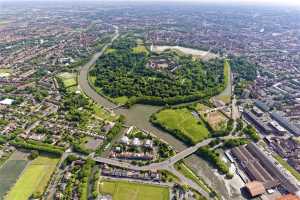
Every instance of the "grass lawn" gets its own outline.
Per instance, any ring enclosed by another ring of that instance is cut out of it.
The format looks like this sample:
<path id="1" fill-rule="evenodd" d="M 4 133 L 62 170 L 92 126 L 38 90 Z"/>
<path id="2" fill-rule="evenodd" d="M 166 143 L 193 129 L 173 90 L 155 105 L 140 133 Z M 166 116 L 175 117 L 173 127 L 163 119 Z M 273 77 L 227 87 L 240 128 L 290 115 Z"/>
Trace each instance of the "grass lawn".
<path id="1" fill-rule="evenodd" d="M 71 87 L 77 85 L 76 73 L 75 75 L 75 73 L 71 73 L 66 72 L 62 73 L 56 76 L 58 77 L 58 78 L 62 80 L 63 83 L 65 88 Z"/>
<path id="2" fill-rule="evenodd" d="M 148 54 L 148 51 L 144 45 L 137 45 L 139 46 L 135 47 L 132 49 L 133 53 L 144 53 Z"/>
<path id="3" fill-rule="evenodd" d="M 209 132 L 204 123 L 204 122 L 200 121 L 193 116 L 191 112 L 191 111 L 186 108 L 181 108 L 183 109 L 166 109 L 161 111 L 155 115 L 157 119 L 157 123 L 158 122 L 165 127 L 170 128 L 168 129 L 178 130 L 187 137 L 190 138 L 193 143 L 197 143 L 206 138 L 209 136 Z"/>
<path id="4" fill-rule="evenodd" d="M 300 181 L 300 173 L 297 171 L 291 166 L 281 157 L 279 155 L 275 155 L 274 157 L 278 162 L 279 163 L 287 170 L 299 181 Z"/>
<path id="5" fill-rule="evenodd" d="M 118 97 L 113 99 L 117 104 L 122 105 L 126 104 L 128 100 L 128 97 L 124 96 L 120 97 Z"/>
<path id="6" fill-rule="evenodd" d="M 116 51 L 116 49 L 111 48 L 107 48 L 105 51 L 106 54 L 111 53 Z"/>
<path id="7" fill-rule="evenodd" d="M 165 200 L 169 200 L 169 189 L 166 187 L 162 187 L 151 185 L 134 183 L 130 183 L 125 181 L 101 181 L 100 185 L 99 183 L 100 188 L 99 189 L 101 194 L 108 194 L 112 195 L 113 199 L 114 200 Z"/>
<path id="8" fill-rule="evenodd" d="M 43 193 L 52 174 L 55 169 L 57 164 L 60 160 L 57 158 L 52 158 L 43 156 L 39 156 L 39 157 L 32 161 L 27 167 L 24 171 L 21 176 L 5 198 L 7 200 L 26 200 L 34 193 Z"/>
<path id="9" fill-rule="evenodd" d="M 224 80 L 226 87 L 222 93 L 217 96 L 217 100 L 218 99 L 222 101 L 227 104 L 231 102 L 231 94 L 232 96 L 231 91 L 232 93 L 231 88 L 231 72 L 230 65 L 227 59 L 224 62 Z"/>

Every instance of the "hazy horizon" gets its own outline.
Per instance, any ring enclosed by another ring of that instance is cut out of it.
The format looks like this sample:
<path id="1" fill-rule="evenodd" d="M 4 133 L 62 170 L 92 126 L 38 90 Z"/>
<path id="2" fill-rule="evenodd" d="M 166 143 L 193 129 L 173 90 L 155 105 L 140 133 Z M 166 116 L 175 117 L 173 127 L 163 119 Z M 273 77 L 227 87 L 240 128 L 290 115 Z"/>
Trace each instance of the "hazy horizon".
<path id="1" fill-rule="evenodd" d="M 88 2 L 119 2 L 119 1 L 126 2 L 126 1 L 131 2 L 179 2 L 200 3 L 221 4 L 231 5 L 236 4 L 262 5 L 269 5 L 296 6 L 300 6 L 300 1 L 298 0 L 290 0 L 286 1 L 278 0 L 88 0 Z M 52 1 L 59 2 L 87 2 L 86 0 L 45 0 L 0 0 L 0 2 L 36 2 L 54 2 Z"/>

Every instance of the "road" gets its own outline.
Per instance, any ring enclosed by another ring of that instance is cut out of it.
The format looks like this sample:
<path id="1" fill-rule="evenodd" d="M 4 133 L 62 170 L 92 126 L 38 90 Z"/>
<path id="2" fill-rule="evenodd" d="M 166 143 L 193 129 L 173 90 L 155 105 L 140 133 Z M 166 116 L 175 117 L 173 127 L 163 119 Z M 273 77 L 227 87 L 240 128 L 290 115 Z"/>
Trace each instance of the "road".
<path id="1" fill-rule="evenodd" d="M 226 136 L 224 137 L 214 138 L 210 138 L 196 144 L 196 145 L 189 147 L 166 160 L 162 162 L 157 163 L 153 163 L 145 166 L 138 166 L 132 165 L 126 162 L 123 162 L 111 159 L 100 157 L 92 157 L 95 161 L 115 166 L 127 169 L 135 170 L 139 171 L 158 170 L 168 169 L 171 165 L 172 166 L 179 161 L 185 158 L 194 153 L 201 147 L 206 146 L 211 142 L 217 139 L 223 140 L 241 138 L 241 137 L 230 136 Z"/>
<path id="2" fill-rule="evenodd" d="M 194 146 L 189 148 L 182 142 L 172 136 L 172 135 L 160 130 L 155 127 L 149 122 L 149 118 L 151 114 L 161 109 L 161 107 L 140 105 L 136 105 L 129 109 L 118 109 L 114 111 L 118 114 L 122 114 L 126 116 L 127 126 L 135 125 L 142 130 L 146 130 L 147 132 L 151 132 L 160 138 L 167 142 L 174 147 L 177 152 L 180 152 L 173 157 L 161 163 L 157 163 L 147 166 L 140 167 L 131 165 L 127 163 L 117 161 L 105 158 L 97 157 L 93 159 L 97 161 L 129 169 L 138 170 L 153 170 L 153 167 L 160 169 L 169 168 L 176 162 L 194 153 L 199 147 L 207 145 L 211 140 L 206 140 Z M 110 43 L 106 44 L 101 51 L 95 54 L 88 63 L 85 64 L 81 69 L 79 74 L 78 81 L 80 87 L 84 93 L 88 96 L 95 102 L 107 109 L 115 108 L 113 107 L 117 106 L 96 92 L 90 85 L 88 79 L 88 74 L 91 67 L 95 64 L 97 60 L 105 51 L 112 43 L 113 41 L 119 37 L 119 32 L 116 26 L 116 32 Z M 202 193 L 199 189 L 192 187 Z M 202 194 L 206 196 L 208 194 L 204 193 Z M 188 165 L 193 164 L 188 162 Z"/>

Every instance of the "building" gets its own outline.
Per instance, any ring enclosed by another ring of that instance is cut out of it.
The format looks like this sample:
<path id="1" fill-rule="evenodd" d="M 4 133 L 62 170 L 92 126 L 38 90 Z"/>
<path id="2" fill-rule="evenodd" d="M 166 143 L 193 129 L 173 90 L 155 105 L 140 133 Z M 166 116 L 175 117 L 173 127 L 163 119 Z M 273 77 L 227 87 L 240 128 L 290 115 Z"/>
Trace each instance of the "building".
<path id="1" fill-rule="evenodd" d="M 289 131 L 297 136 L 300 136 L 300 129 L 294 125 L 292 124 L 286 119 L 276 112 L 272 112 L 271 115 L 271 117 L 275 120 L 281 125 Z"/>
<path id="2" fill-rule="evenodd" d="M 132 141 L 132 145 L 135 146 L 141 146 L 141 142 L 139 138 L 134 138 Z"/>
<path id="3" fill-rule="evenodd" d="M 261 101 L 257 100 L 256 99 L 255 104 L 256 106 L 262 110 L 266 112 L 268 112 L 270 109 L 266 104 Z"/>
<path id="4" fill-rule="evenodd" d="M 265 191 L 266 191 L 263 183 L 258 181 L 252 181 L 254 182 L 250 182 L 245 185 L 246 192 L 247 191 L 250 195 L 251 197 L 255 197 L 265 193 Z"/>
<path id="5" fill-rule="evenodd" d="M 282 173 L 268 157 L 260 150 L 256 144 L 250 142 L 250 144 L 233 148 L 231 152 L 239 164 L 242 169 L 247 175 L 251 181 L 258 181 L 263 183 L 265 189 L 270 189 L 276 187 L 280 185 L 284 188 L 291 193 L 297 193 L 299 190 L 298 186 L 291 182 L 286 175 Z"/>
<path id="6" fill-rule="evenodd" d="M 252 110 L 255 115 L 259 117 L 260 117 L 265 113 L 263 111 L 258 108 L 259 107 L 254 106 Z"/>
<path id="7" fill-rule="evenodd" d="M 275 200 L 300 200 L 300 198 L 294 195 L 290 194 L 286 195 L 285 195 L 278 198 Z"/>
<path id="8" fill-rule="evenodd" d="M 285 129 L 281 126 L 275 121 L 271 121 L 270 123 L 269 121 L 269 124 L 276 132 L 277 133 L 281 135 L 283 135 L 287 133 L 287 130 Z"/>
<path id="9" fill-rule="evenodd" d="M 263 122 L 256 116 L 254 114 L 247 110 L 246 109 L 243 113 L 245 117 L 255 124 L 256 127 L 265 133 L 267 133 L 267 134 L 272 132 L 272 129 L 267 125 Z"/>
<path id="10" fill-rule="evenodd" d="M 15 101 L 12 99 L 10 99 L 6 98 L 6 99 L 0 101 L 0 104 L 3 105 L 13 105 L 11 104 Z"/>

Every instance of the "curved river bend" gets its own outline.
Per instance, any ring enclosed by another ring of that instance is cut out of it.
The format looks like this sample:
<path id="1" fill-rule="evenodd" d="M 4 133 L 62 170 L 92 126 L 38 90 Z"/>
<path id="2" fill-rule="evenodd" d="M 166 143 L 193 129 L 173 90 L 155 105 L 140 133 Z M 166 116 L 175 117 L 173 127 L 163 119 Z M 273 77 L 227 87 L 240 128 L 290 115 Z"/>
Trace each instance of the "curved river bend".
<path id="1" fill-rule="evenodd" d="M 163 107 L 158 106 L 154 106 L 137 104 L 133 106 L 129 109 L 120 108 L 114 111 L 115 113 L 124 115 L 126 118 L 126 125 L 133 125 L 143 130 L 148 131 L 165 141 L 169 144 L 174 147 L 178 153 L 188 147 L 183 143 L 174 137 L 170 134 L 163 131 L 153 126 L 149 121 L 150 116 L 157 111 Z M 112 38 L 112 42 L 105 45 L 102 50 L 94 55 L 89 62 L 84 65 L 81 69 L 79 74 L 78 81 L 80 87 L 84 93 L 100 105 L 106 108 L 112 108 L 116 106 L 116 105 L 97 93 L 90 85 L 88 79 L 88 74 L 90 69 L 96 62 L 99 57 L 103 54 L 105 50 L 119 35 L 117 27 L 116 29 L 116 35 Z M 235 199 L 228 192 L 224 186 L 224 181 L 214 173 L 205 161 L 198 157 L 193 155 L 186 159 L 186 163 L 191 167 L 210 185 L 219 193 L 226 199 Z"/>

